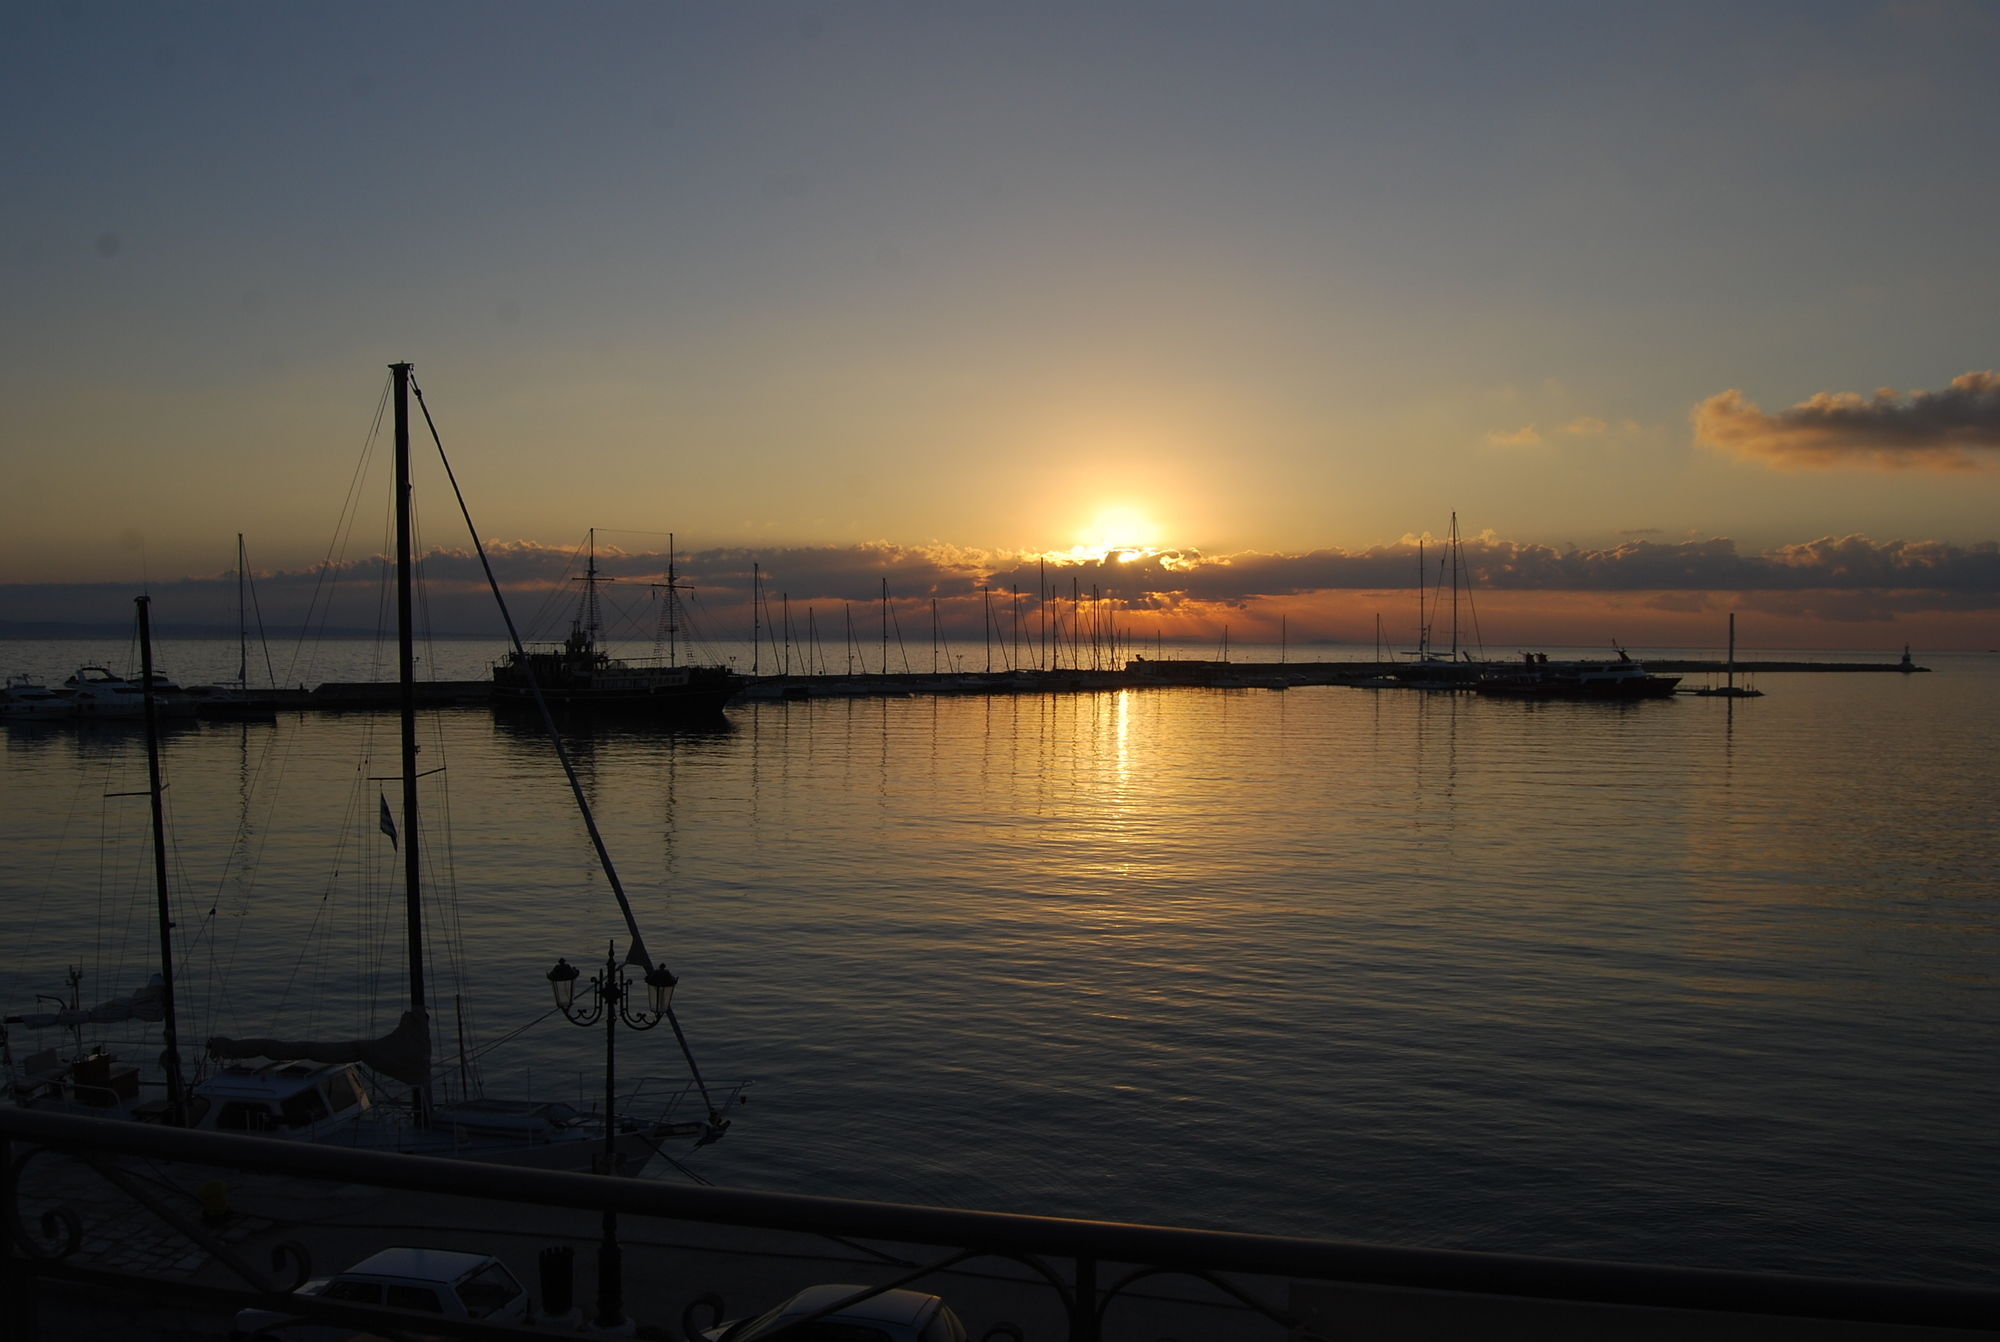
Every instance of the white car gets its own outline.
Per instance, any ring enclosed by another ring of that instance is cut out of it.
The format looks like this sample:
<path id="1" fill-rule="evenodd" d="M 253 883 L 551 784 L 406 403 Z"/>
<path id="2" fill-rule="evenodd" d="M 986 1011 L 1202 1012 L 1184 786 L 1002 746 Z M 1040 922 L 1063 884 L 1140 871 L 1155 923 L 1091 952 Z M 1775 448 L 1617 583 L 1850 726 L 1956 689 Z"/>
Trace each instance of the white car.
<path id="1" fill-rule="evenodd" d="M 851 1284 L 828 1284 L 809 1287 L 762 1315 L 721 1324 L 702 1332 L 703 1342 L 753 1342 L 786 1328 L 780 1342 L 967 1342 L 968 1333 L 956 1313 L 937 1296 L 901 1289 L 882 1291 L 854 1304 L 793 1327 L 786 1326 L 866 1290 L 866 1286 Z"/>
<path id="2" fill-rule="evenodd" d="M 308 1280 L 294 1294 L 347 1303 L 435 1313 L 451 1318 L 524 1323 L 531 1319 L 529 1294 L 503 1263 L 487 1254 L 398 1246 L 380 1251 L 333 1277 Z M 242 1309 L 233 1322 L 232 1337 L 248 1338 L 273 1325 L 289 1322 L 296 1325 L 267 1335 L 288 1340 L 348 1336 L 354 1329 L 338 1325 L 303 1325 L 298 1316 L 263 1308 Z"/>

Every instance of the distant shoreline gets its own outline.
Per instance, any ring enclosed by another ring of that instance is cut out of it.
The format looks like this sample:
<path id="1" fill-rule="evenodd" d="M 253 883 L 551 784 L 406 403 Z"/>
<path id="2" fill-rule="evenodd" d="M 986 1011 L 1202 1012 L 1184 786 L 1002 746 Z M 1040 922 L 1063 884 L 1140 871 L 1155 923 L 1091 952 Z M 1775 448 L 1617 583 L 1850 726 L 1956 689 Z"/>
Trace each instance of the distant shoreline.
<path id="1" fill-rule="evenodd" d="M 0 620 L 0 640 L 129 640 L 133 635 L 132 624 L 69 624 L 54 622 Z M 359 628 L 339 628 L 311 630 L 274 626 L 261 631 L 264 641 L 292 641 L 307 635 L 317 638 L 372 640 L 382 637 L 379 631 Z M 234 626 L 190 625 L 160 630 L 163 638 L 204 639 L 235 641 L 240 634 Z M 504 634 L 436 632 L 425 636 L 432 639 L 504 641 Z"/>

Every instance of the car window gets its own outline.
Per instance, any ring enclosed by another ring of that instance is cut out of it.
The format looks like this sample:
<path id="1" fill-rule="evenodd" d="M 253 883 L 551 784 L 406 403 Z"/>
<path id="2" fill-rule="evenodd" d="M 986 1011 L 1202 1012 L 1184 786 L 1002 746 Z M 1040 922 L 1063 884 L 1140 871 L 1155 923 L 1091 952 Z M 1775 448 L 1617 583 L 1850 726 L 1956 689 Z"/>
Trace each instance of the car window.
<path id="1" fill-rule="evenodd" d="M 332 1301 L 379 1305 L 383 1302 L 381 1286 L 376 1283 L 333 1280 L 321 1294 L 321 1298 Z"/>
<path id="2" fill-rule="evenodd" d="M 509 1304 L 522 1294 L 522 1288 L 504 1266 L 496 1262 L 487 1264 L 457 1284 L 456 1290 L 469 1318 L 483 1318 Z"/>
<path id="3" fill-rule="evenodd" d="M 429 1287 L 402 1285 L 389 1285 L 387 1289 L 386 1305 L 396 1308 L 438 1313 L 444 1313 L 437 1292 Z"/>

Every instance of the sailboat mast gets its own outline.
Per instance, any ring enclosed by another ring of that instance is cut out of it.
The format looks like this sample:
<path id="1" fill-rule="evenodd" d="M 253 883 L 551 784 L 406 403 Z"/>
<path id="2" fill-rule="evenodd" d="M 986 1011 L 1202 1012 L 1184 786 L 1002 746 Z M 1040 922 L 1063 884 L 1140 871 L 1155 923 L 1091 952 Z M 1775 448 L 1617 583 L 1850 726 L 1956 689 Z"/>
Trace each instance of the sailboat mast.
<path id="1" fill-rule="evenodd" d="M 675 559 L 675 539 L 673 533 L 669 533 L 667 574 L 668 652 L 668 666 L 678 666 L 678 592 Z"/>
<path id="2" fill-rule="evenodd" d="M 1455 664 L 1459 659 L 1459 566 L 1461 549 L 1456 514 L 1454 510 L 1451 514 L 1450 531 L 1452 595 L 1452 646 L 1451 659 Z"/>
<path id="3" fill-rule="evenodd" d="M 420 1019 L 427 1014 L 424 967 L 419 848 L 414 638 L 413 626 L 410 449 L 408 404 L 411 364 L 399 363 L 390 365 L 395 380 L 394 415 L 398 660 L 402 797 L 402 837 L 410 1008 Z M 424 1109 L 421 1087 L 418 1096 L 419 1113 Z M 594 577 L 594 545 L 591 570 Z"/>
<path id="4" fill-rule="evenodd" d="M 599 607 L 597 593 L 597 570 L 595 564 L 594 539 L 595 527 L 588 530 L 588 552 L 585 582 L 585 596 L 582 614 L 583 631 L 594 648 L 598 640 L 599 624 Z"/>
<path id="5" fill-rule="evenodd" d="M 176 1127 L 186 1124 L 186 1106 L 178 1043 L 173 971 L 172 922 L 166 856 L 162 788 L 158 741 L 158 723 L 149 617 L 149 596 L 136 597 L 142 663 L 143 705 L 146 741 L 163 1008 L 163 1061 L 168 1095 L 168 1122 Z"/>
<path id="6" fill-rule="evenodd" d="M 1735 614 L 1731 611 L 1728 622 L 1727 685 L 1733 691 L 1734 685 Z"/>
<path id="7" fill-rule="evenodd" d="M 247 562 L 243 536 L 240 532 L 237 537 L 238 545 L 237 565 L 238 581 L 239 666 L 237 682 L 239 691 L 247 695 L 247 633 L 245 591 Z"/>
<path id="8" fill-rule="evenodd" d="M 1417 555 L 1419 562 L 1419 581 L 1417 587 L 1419 598 L 1418 657 L 1419 661 L 1427 659 L 1429 652 L 1429 628 L 1426 612 L 1426 588 L 1428 581 L 1423 539 L 1420 535 L 1418 539 Z"/>

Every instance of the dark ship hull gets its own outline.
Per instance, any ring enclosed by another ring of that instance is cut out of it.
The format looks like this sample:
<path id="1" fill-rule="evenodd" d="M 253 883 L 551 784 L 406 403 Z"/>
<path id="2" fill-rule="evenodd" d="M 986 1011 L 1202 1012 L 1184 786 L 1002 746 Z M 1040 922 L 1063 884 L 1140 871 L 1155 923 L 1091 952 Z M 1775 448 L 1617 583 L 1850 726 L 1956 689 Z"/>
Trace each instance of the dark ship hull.
<path id="1" fill-rule="evenodd" d="M 536 688 L 552 707 L 664 718 L 717 717 L 745 683 L 745 678 L 723 667 L 646 665 L 623 662 L 589 647 L 576 648 L 566 645 L 562 649 L 510 654 L 493 672 L 495 704 L 533 705 Z"/>
<path id="2" fill-rule="evenodd" d="M 1481 695 L 1517 697 L 1621 701 L 1672 697 L 1680 677 L 1653 674 L 1621 651 L 1617 661 L 1549 661 L 1545 655 L 1529 654 L 1515 672 L 1487 674 L 1475 687 Z"/>

